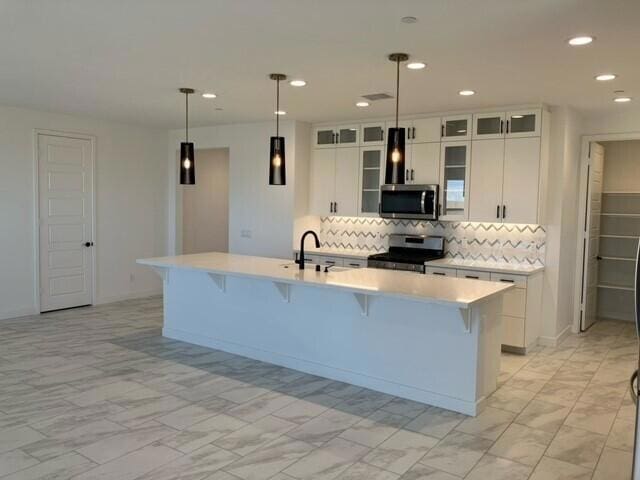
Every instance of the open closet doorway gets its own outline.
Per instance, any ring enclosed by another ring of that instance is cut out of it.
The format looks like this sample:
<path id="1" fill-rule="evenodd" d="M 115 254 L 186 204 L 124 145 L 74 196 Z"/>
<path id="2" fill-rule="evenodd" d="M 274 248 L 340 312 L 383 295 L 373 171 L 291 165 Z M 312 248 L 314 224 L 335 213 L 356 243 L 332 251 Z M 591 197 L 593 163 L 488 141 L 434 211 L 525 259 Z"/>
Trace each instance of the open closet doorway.
<path id="1" fill-rule="evenodd" d="M 229 206 L 229 148 L 224 148 L 195 150 L 196 163 L 196 184 L 183 187 L 182 241 L 184 254 L 211 252 L 228 252 Z"/>
<path id="2" fill-rule="evenodd" d="M 640 140 L 593 141 L 589 145 L 586 186 L 582 190 L 584 203 L 582 221 L 582 287 L 580 317 L 580 330 L 585 331 L 600 319 L 610 319 L 634 321 L 635 279 L 636 257 L 640 235 Z"/>

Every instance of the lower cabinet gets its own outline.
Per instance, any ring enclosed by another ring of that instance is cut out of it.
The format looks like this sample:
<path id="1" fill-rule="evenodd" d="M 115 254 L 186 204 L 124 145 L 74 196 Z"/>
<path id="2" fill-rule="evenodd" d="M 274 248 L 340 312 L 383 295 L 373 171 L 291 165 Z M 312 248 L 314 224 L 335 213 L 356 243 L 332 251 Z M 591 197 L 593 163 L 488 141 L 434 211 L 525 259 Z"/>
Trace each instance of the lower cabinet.
<path id="1" fill-rule="evenodd" d="M 499 282 L 512 284 L 515 286 L 503 295 L 501 343 L 504 349 L 518 353 L 526 353 L 527 349 L 535 346 L 540 335 L 541 327 L 542 273 L 540 272 L 530 275 L 509 274 L 505 273 L 443 267 L 432 267 L 426 266 L 425 274 L 430 274 Z"/>
<path id="2" fill-rule="evenodd" d="M 363 268 L 367 267 L 367 260 L 360 257 L 340 257 L 316 253 L 310 254 L 305 253 L 305 263 L 324 265 L 329 265 L 350 268 Z M 298 260 L 299 255 L 296 251 L 294 255 L 295 260 Z"/>

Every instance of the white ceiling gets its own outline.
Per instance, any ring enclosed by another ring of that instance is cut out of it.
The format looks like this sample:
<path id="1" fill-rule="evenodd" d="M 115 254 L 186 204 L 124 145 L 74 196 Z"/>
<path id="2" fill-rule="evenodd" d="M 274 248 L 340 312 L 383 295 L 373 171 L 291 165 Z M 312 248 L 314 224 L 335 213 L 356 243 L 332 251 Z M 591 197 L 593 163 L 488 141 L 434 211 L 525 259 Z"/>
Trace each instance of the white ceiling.
<path id="1" fill-rule="evenodd" d="M 184 99 L 176 92 L 181 85 L 216 92 L 220 97 L 214 101 L 191 97 L 192 125 L 255 121 L 273 118 L 274 83 L 266 78 L 269 72 L 281 72 L 308 80 L 307 88 L 282 87 L 282 106 L 291 118 L 312 121 L 386 116 L 394 111 L 393 101 L 382 101 L 362 110 L 353 106 L 361 94 L 394 91 L 395 69 L 385 56 L 394 51 L 404 51 L 429 64 L 427 69 L 418 71 L 401 70 L 401 114 L 542 102 L 575 107 L 588 114 L 640 107 L 640 0 L 39 0 L 0 0 L 0 104 L 28 107 L 169 128 L 182 126 Z M 583 32 L 598 37 L 591 46 L 576 48 L 567 47 L 566 38 Z M 613 91 L 621 88 L 637 99 L 627 105 L 612 104 Z M 603 83 L 593 81 L 594 74 L 611 71 L 621 75 L 617 81 Z M 457 91 L 468 87 L 478 92 L 474 97 L 459 97 Z M 405 14 L 417 17 L 419 23 L 407 25 L 399 22 Z"/>

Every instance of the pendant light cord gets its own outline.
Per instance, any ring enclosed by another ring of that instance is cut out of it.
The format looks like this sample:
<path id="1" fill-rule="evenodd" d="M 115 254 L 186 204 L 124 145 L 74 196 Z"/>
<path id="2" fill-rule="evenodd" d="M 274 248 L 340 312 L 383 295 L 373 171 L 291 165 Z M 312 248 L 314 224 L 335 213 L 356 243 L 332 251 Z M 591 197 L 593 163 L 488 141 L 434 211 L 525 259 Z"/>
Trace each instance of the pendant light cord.
<path id="1" fill-rule="evenodd" d="M 189 141 L 188 132 L 188 118 L 189 120 L 188 112 L 189 114 L 188 105 L 188 93 L 185 93 L 185 106 L 186 104 L 185 113 L 185 135 L 186 143 L 190 142 Z"/>
<path id="2" fill-rule="evenodd" d="M 279 87 L 280 79 L 278 78 L 276 82 L 276 137 L 279 137 Z"/>
<path id="3" fill-rule="evenodd" d="M 398 127 L 398 121 L 399 101 L 399 83 L 400 59 L 398 58 L 396 62 L 397 63 L 397 67 L 396 88 L 396 130 Z"/>

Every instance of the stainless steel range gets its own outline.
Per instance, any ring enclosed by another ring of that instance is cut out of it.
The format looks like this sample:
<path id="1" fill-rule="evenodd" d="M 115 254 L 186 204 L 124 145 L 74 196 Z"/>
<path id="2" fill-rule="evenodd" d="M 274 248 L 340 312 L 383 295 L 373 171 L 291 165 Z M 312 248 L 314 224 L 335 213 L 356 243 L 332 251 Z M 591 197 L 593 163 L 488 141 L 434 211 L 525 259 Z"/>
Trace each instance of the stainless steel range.
<path id="1" fill-rule="evenodd" d="M 368 257 L 368 268 L 376 268 L 412 271 L 420 273 L 425 273 L 425 261 L 433 260 L 444 257 L 444 237 L 417 235 L 395 234 L 391 234 L 389 238 L 389 252 L 372 255 Z"/>

